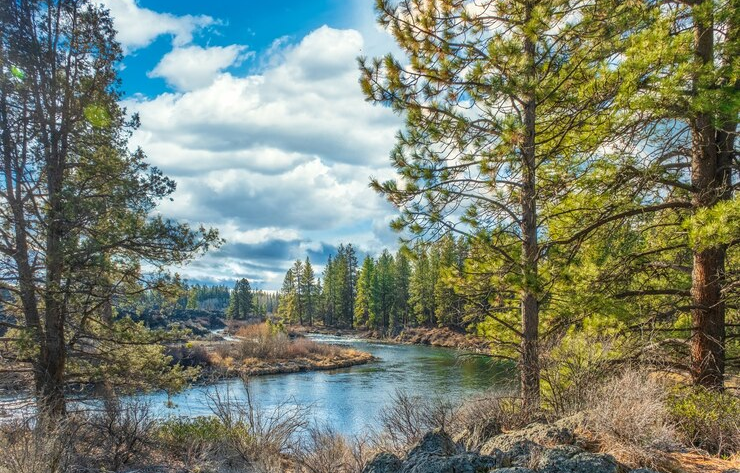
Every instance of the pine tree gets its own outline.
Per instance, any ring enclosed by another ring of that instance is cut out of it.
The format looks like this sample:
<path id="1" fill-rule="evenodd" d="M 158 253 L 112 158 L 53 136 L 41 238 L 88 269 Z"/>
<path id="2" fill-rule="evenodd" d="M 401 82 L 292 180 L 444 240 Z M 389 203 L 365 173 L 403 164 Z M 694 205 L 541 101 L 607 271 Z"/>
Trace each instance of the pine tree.
<path id="1" fill-rule="evenodd" d="M 587 6 L 578 10 L 568 0 L 524 0 L 486 1 L 474 4 L 438 0 L 399 3 L 381 0 L 377 4 L 379 23 L 393 34 L 406 59 L 398 60 L 390 56 L 361 62 L 362 88 L 369 100 L 403 113 L 406 123 L 390 158 L 402 181 L 372 182 L 373 187 L 401 209 L 401 216 L 394 224 L 395 229 L 406 229 L 418 237 L 454 232 L 484 238 L 500 259 L 500 270 L 511 274 L 506 282 L 514 286 L 520 297 L 520 327 L 503 324 L 499 328 L 519 337 L 521 393 L 527 408 L 539 409 L 539 358 L 541 302 L 547 299 L 541 266 L 545 249 L 556 243 L 548 239 L 549 212 L 572 193 L 572 182 L 593 171 L 586 163 L 597 155 L 599 133 L 591 134 L 602 122 L 603 103 L 615 92 L 607 85 L 595 88 L 589 79 L 609 65 L 611 51 L 582 45 L 597 23 L 584 20 L 599 6 Z M 417 311 L 425 323 L 434 323 L 420 297 L 430 287 L 412 283 Z M 558 275 L 548 267 L 547 277 Z"/>
<path id="2" fill-rule="evenodd" d="M 300 300 L 301 312 L 310 327 L 311 325 L 312 327 L 316 309 L 317 288 L 316 286 L 315 275 L 312 266 L 308 257 L 307 256 L 305 262 L 302 267 L 302 271 L 299 279 L 300 293 Z"/>
<path id="3" fill-rule="evenodd" d="M 230 295 L 229 304 L 226 311 L 226 315 L 228 319 L 239 320 L 244 320 L 250 317 L 254 311 L 254 298 L 249 281 L 245 277 L 235 282 L 235 286 Z"/>
<path id="4" fill-rule="evenodd" d="M 391 330 L 396 332 L 410 323 L 410 284 L 412 268 L 405 248 L 400 248 L 396 254 L 395 259 L 395 269 L 394 267 L 395 283 L 394 314 Z"/>
<path id="5" fill-rule="evenodd" d="M 388 250 L 384 250 L 379 257 L 373 273 L 373 295 L 372 299 L 371 324 L 382 333 L 387 333 L 391 325 L 391 318 L 394 311 L 395 293 L 394 263 L 393 257 Z"/>
<path id="6" fill-rule="evenodd" d="M 374 263 L 373 258 L 368 255 L 364 260 L 358 277 L 356 298 L 354 307 L 355 315 L 354 319 L 355 327 L 367 327 L 375 317 L 372 311 L 372 306 L 374 275 Z"/>

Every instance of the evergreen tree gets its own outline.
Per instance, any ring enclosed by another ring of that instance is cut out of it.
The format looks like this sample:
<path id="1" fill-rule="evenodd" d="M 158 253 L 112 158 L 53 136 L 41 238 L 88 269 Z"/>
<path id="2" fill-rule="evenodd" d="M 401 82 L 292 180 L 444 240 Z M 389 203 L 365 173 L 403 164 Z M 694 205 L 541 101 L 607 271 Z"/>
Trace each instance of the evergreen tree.
<path id="1" fill-rule="evenodd" d="M 393 257 L 388 250 L 384 250 L 379 257 L 373 273 L 373 289 L 372 306 L 370 324 L 383 333 L 387 333 L 391 326 L 391 318 L 394 311 L 395 293 L 394 263 Z"/>
<path id="2" fill-rule="evenodd" d="M 373 186 L 403 211 L 393 226 L 407 229 L 417 236 L 434 236 L 451 231 L 484 238 L 500 259 L 500 268 L 511 276 L 503 281 L 514 286 L 520 297 L 519 329 L 505 323 L 500 328 L 520 338 L 519 353 L 522 397 L 528 409 L 539 409 L 539 356 L 541 303 L 547 299 L 545 277 L 556 277 L 555 265 L 542 272 L 544 249 L 554 244 L 545 228 L 560 212 L 549 213 L 572 193 L 572 183 L 593 171 L 586 163 L 598 153 L 600 135 L 594 131 L 602 121 L 603 104 L 615 93 L 609 86 L 595 87 L 589 80 L 609 65 L 612 52 L 583 42 L 600 23 L 588 21 L 598 5 L 578 7 L 565 0 L 521 0 L 485 1 L 471 9 L 469 3 L 444 0 L 417 2 L 378 1 L 378 22 L 391 31 L 406 57 L 402 62 L 391 56 L 361 63 L 362 87 L 368 99 L 403 114 L 407 122 L 390 157 L 403 183 L 373 181 Z M 415 285 L 417 307 L 426 303 L 418 297 L 430 287 Z M 419 307 L 424 323 L 434 322 L 426 307 Z"/>
<path id="3" fill-rule="evenodd" d="M 229 305 L 226 311 L 227 318 L 237 320 L 244 320 L 250 317 L 254 311 L 254 299 L 250 283 L 245 277 L 236 282 L 233 290 L 231 291 Z"/>
<path id="4" fill-rule="evenodd" d="M 412 270 L 410 262 L 405 248 L 400 248 L 396 254 L 395 259 L 394 277 L 395 281 L 394 315 L 391 329 L 394 332 L 410 324 L 410 283 Z"/>
<path id="5" fill-rule="evenodd" d="M 308 257 L 307 256 L 305 262 L 303 265 L 301 275 L 299 279 L 300 293 L 300 305 L 302 309 L 301 312 L 303 314 L 308 325 L 312 327 L 316 309 L 317 289 L 314 271 Z"/>
<path id="6" fill-rule="evenodd" d="M 373 306 L 374 276 L 374 262 L 372 257 L 366 256 L 364 260 L 358 277 L 357 292 L 354 308 L 355 312 L 354 322 L 356 327 L 367 327 L 371 320 L 376 320 L 372 310 Z"/>

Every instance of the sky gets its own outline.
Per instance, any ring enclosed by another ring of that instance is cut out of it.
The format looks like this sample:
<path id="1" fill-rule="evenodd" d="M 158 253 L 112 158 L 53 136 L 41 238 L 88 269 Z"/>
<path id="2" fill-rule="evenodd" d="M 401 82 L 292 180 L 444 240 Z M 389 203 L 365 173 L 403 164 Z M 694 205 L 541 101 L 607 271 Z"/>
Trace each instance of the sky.
<path id="1" fill-rule="evenodd" d="M 361 254 L 396 248 L 398 237 L 387 226 L 397 211 L 367 186 L 371 176 L 386 179 L 393 176 L 388 157 L 402 120 L 387 109 L 366 103 L 358 84 L 357 56 L 379 56 L 395 50 L 392 38 L 375 24 L 372 0 L 284 0 L 278 3 L 261 0 L 102 0 L 111 12 L 125 54 L 120 69 L 124 105 L 130 113 L 139 113 L 142 125 L 131 138 L 130 146 L 143 148 L 151 163 L 177 182 L 177 192 L 158 207 L 163 216 L 217 228 L 227 243 L 177 271 L 191 283 L 233 283 L 237 278 L 248 277 L 253 287 L 270 290 L 279 289 L 285 272 L 295 259 L 309 256 L 318 270 L 340 243 L 353 243 Z"/>

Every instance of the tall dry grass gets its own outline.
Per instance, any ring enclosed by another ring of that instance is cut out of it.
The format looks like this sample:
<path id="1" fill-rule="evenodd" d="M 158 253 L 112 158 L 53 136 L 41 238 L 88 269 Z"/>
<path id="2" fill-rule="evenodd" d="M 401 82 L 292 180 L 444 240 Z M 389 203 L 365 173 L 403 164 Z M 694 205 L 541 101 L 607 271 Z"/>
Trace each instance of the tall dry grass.
<path id="1" fill-rule="evenodd" d="M 319 343 L 305 338 L 296 338 L 292 339 L 284 332 L 275 330 L 266 324 L 253 324 L 240 327 L 236 332 L 236 336 L 241 340 L 235 343 L 221 345 L 217 350 L 218 355 L 222 358 L 230 357 L 236 359 L 254 358 L 265 361 L 282 360 L 287 360 L 299 358 L 328 358 L 340 355 L 344 349 L 337 346 Z"/>

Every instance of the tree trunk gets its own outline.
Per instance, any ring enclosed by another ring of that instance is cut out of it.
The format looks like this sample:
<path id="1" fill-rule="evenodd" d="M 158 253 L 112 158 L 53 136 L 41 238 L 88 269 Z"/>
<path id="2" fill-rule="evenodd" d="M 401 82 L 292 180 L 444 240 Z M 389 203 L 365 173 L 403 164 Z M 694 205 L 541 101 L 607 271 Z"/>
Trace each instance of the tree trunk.
<path id="1" fill-rule="evenodd" d="M 540 408 L 540 371 L 538 346 L 539 330 L 539 304 L 536 292 L 539 250 L 537 232 L 535 135 L 536 99 L 532 89 L 525 102 L 524 117 L 524 142 L 522 148 L 523 179 L 521 197 L 521 215 L 523 287 L 521 297 L 522 340 L 521 345 L 521 392 L 525 411 L 533 412 Z M 525 36 L 524 48 L 529 70 L 527 75 L 530 81 L 529 88 L 534 89 L 535 74 L 535 43 L 530 37 Z M 531 15 L 532 5 L 528 4 L 527 18 Z"/>
<path id="2" fill-rule="evenodd" d="M 694 384 L 717 390 L 723 389 L 725 362 L 725 307 L 721 293 L 724 277 L 726 247 L 720 246 L 694 252 L 692 276 L 692 317 L 693 329 L 691 343 L 691 376 Z M 718 130 L 714 127 L 712 114 L 701 111 L 691 121 L 692 137 L 692 152 L 691 181 L 695 191 L 693 198 L 694 212 L 715 205 L 720 198 L 727 197 L 724 175 L 726 171 L 719 166 Z M 694 15 L 695 53 L 698 65 L 712 66 L 714 59 L 713 21 L 711 14 L 697 11 L 701 5 L 696 5 Z M 701 86 L 700 77 L 695 77 L 693 86 L 695 96 Z"/>
<path id="3" fill-rule="evenodd" d="M 47 168 L 47 181 L 49 197 L 49 203 L 46 245 L 46 281 L 44 322 L 46 351 L 40 358 L 42 373 L 42 383 L 39 390 L 41 394 L 40 403 L 45 414 L 52 418 L 58 418 L 66 413 L 64 390 L 64 374 L 66 362 L 65 323 L 66 314 L 62 287 L 62 277 L 64 269 L 63 243 L 65 235 L 64 205 L 62 195 L 62 186 L 64 171 L 63 151 L 57 145 L 52 147 Z"/>

